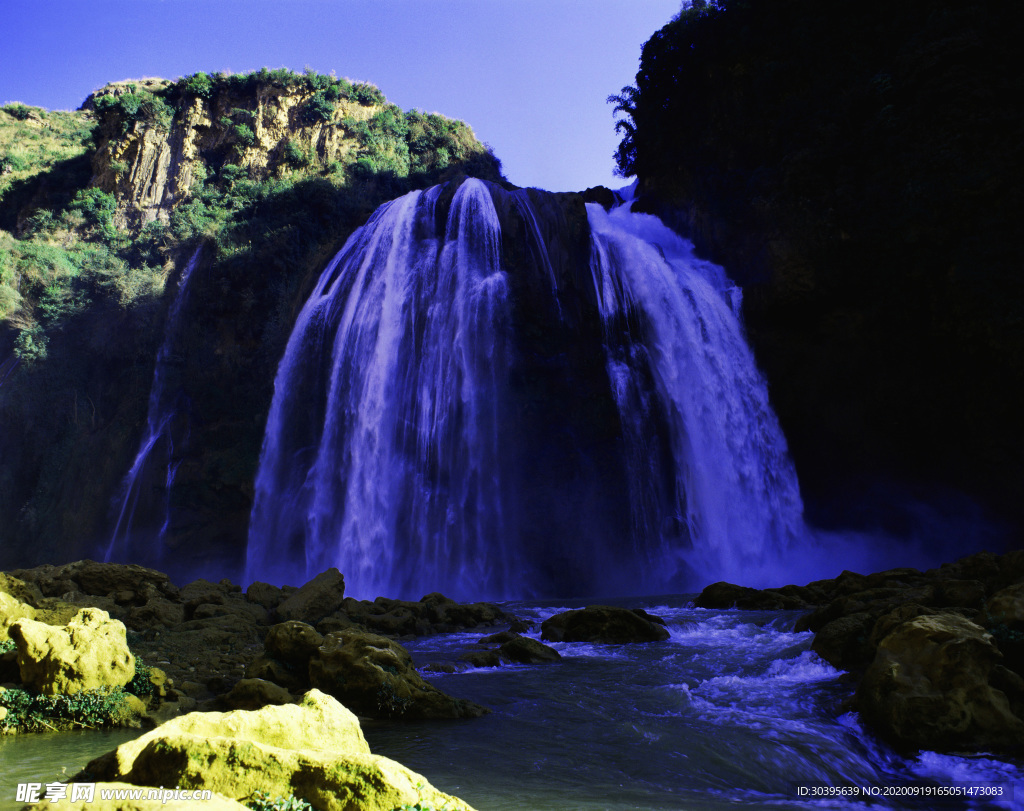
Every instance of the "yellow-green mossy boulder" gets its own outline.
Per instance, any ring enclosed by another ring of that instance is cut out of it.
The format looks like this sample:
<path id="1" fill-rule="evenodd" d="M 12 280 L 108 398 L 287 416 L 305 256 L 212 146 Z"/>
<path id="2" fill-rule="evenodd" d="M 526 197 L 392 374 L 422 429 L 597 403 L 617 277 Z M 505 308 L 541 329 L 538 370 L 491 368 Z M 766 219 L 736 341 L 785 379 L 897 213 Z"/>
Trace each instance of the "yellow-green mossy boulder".
<path id="1" fill-rule="evenodd" d="M 216 794 L 208 799 L 195 800 L 190 797 L 186 800 L 180 792 L 176 800 L 172 790 L 153 789 L 160 794 L 150 800 L 148 790 L 127 783 L 111 782 L 95 783 L 92 800 L 77 797 L 72 803 L 70 789 L 64 798 L 51 802 L 47 800 L 24 806 L 23 811 L 46 811 L 50 809 L 60 809 L 64 811 L 155 811 L 199 811 L 248 811 L 247 807 L 238 802 Z M 169 798 L 164 802 L 163 795 Z"/>
<path id="2" fill-rule="evenodd" d="M 411 655 L 404 647 L 384 636 L 349 629 L 330 633 L 309 663 L 309 680 L 313 686 L 334 696 L 359 714 L 374 718 L 402 718 L 410 720 L 479 717 L 489 710 L 470 701 L 453 698 L 427 682 L 416 672 Z"/>
<path id="3" fill-rule="evenodd" d="M 11 625 L 9 632 L 17 647 L 17 660 L 22 683 L 33 690 L 44 695 L 69 694 L 104 687 L 123 687 L 135 676 L 135 660 L 127 645 L 125 625 L 100 609 L 86 608 L 81 610 L 62 628 L 31 619 L 19 619 Z"/>
<path id="4" fill-rule="evenodd" d="M 1000 664 L 1002 657 L 986 630 L 955 613 L 937 613 L 918 616 L 901 623 L 880 641 L 875 657 L 865 673 L 856 695 L 856 706 L 867 722 L 884 737 L 900 746 L 943 750 L 1019 748 L 1024 740 L 1024 720 L 1013 711 L 1022 702 L 1020 677 L 1015 679 Z"/>
<path id="5" fill-rule="evenodd" d="M 233 799 L 244 800 L 258 791 L 273 797 L 293 795 L 313 805 L 319 811 L 388 811 L 415 804 L 453 811 L 473 811 L 465 802 L 434 789 L 422 776 L 389 759 L 371 754 L 355 715 L 331 697 L 311 689 L 298 704 L 265 707 L 256 711 L 192 713 L 172 720 L 90 763 L 75 780 L 123 781 L 137 785 L 174 786 L 184 789 L 208 789 Z"/>

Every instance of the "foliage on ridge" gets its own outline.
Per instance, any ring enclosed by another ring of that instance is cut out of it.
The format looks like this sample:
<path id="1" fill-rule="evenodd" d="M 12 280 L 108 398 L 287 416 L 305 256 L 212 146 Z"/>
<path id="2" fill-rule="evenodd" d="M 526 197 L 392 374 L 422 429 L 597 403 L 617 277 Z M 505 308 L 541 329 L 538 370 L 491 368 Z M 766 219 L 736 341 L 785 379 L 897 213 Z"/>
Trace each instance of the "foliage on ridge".
<path id="1" fill-rule="evenodd" d="M 391 105 L 377 87 L 311 72 L 266 69 L 243 75 L 197 73 L 175 81 L 141 80 L 111 84 L 92 95 L 78 112 L 52 112 L 17 103 L 0 108 L 0 424 L 12 427 L 0 439 L 0 556 L 75 554 L 69 544 L 81 543 L 78 556 L 91 555 L 93 535 L 104 525 L 108 500 L 125 470 L 143 424 L 154 359 L 178 273 L 197 245 L 202 244 L 204 270 L 194 316 L 206 331 L 195 333 L 197 365 L 185 370 L 194 386 L 213 399 L 217 419 L 194 430 L 221 431 L 217 446 L 225 448 L 218 473 L 235 509 L 244 510 L 259 447 L 260 410 L 269 406 L 269 384 L 302 299 L 331 253 L 384 201 L 465 173 L 500 182 L 500 163 L 465 123 Z M 155 220 L 139 215 L 128 196 L 134 167 L 118 159 L 117 145 L 131 141 L 173 145 L 200 109 L 224 111 L 213 123 L 217 147 L 194 158 L 189 189 Z M 260 104 L 283 95 L 298 113 L 279 142 L 269 143 L 259 124 Z M 329 135 L 344 145 L 330 162 L 317 146 Z M 224 376 L 234 376 L 238 389 L 225 389 Z M 258 413 L 237 415 L 239 401 Z"/>

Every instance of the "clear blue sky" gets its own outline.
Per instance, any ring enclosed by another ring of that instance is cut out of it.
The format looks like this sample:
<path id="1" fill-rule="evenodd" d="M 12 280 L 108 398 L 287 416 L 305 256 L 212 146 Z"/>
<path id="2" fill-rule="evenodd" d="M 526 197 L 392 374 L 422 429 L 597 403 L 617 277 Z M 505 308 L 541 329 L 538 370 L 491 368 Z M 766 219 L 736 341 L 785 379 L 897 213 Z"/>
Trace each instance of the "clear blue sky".
<path id="1" fill-rule="evenodd" d="M 275 0 L 2 0 L 3 43 L 0 47 L 0 102 L 18 101 L 51 109 L 76 109 L 91 91 L 110 81 L 147 76 L 174 78 L 201 70 L 245 72 L 264 66 L 314 70 L 374 83 L 402 109 L 418 108 L 466 121 L 503 161 L 506 176 L 514 183 L 557 191 L 580 190 L 596 183 L 618 187 L 625 182 L 613 176 L 613 153 L 618 141 L 607 96 L 634 82 L 642 44 L 680 9 L 680 0 Z"/>

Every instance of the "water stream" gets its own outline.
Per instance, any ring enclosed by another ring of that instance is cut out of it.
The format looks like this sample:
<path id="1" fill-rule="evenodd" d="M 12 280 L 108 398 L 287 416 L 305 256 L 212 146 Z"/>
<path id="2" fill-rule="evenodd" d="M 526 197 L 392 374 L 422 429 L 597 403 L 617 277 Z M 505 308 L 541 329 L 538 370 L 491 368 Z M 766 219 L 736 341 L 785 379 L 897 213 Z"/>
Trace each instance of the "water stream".
<path id="1" fill-rule="evenodd" d="M 157 355 L 148 403 L 146 430 L 132 464 L 122 483 L 118 498 L 114 528 L 103 554 L 103 561 L 128 562 L 158 567 L 162 564 L 163 541 L 171 518 L 170 498 L 180 458 L 180 447 L 188 438 L 188 404 L 179 387 L 169 381 L 175 366 L 174 351 L 182 331 L 181 315 L 188 298 L 189 281 L 200 257 L 201 247 L 196 249 L 179 277 L 175 296 L 167 316 L 163 340 Z"/>

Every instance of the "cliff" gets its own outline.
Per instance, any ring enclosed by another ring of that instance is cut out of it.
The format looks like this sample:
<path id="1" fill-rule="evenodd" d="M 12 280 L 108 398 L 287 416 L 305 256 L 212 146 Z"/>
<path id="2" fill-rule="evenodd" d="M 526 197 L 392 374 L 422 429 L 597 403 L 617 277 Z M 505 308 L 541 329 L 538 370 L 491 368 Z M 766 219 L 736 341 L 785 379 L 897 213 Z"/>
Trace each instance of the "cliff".
<path id="1" fill-rule="evenodd" d="M 1020 520 L 1024 469 L 1024 428 L 1018 416 L 1024 406 L 1024 257 L 1017 230 L 1024 208 L 1021 109 L 1015 103 L 1024 82 L 1017 55 L 1018 9 L 985 2 L 831 3 L 718 1 L 694 3 L 646 43 L 636 84 L 616 96 L 624 138 L 617 154 L 621 171 L 638 176 L 643 204 L 692 237 L 701 251 L 722 263 L 745 288 L 744 310 L 750 338 L 766 375 L 814 517 L 825 522 L 889 520 L 884 516 L 839 515 L 834 508 L 867 482 L 896 481 L 905 493 L 929 493 L 936 504 L 949 506 L 952 491 L 967 492 L 1004 516 Z"/>
<path id="2" fill-rule="evenodd" d="M 0 425 L 0 560 L 4 566 L 94 556 L 106 543 L 121 500 L 120 486 L 145 433 L 155 367 L 184 268 L 200 248 L 180 317 L 186 324 L 161 365 L 162 386 L 182 407 L 174 489 L 159 481 L 144 481 L 144 502 L 173 502 L 175 544 L 196 559 L 231 570 L 243 548 L 254 474 L 275 371 L 295 317 L 324 263 L 379 204 L 400 194 L 466 173 L 501 181 L 499 162 L 462 122 L 389 105 L 378 88 L 318 74 L 264 70 L 250 75 L 195 75 L 176 81 L 148 80 L 114 83 L 94 93 L 77 113 L 58 113 L 16 104 L 0 109 Z"/>

